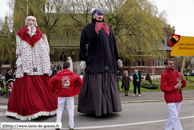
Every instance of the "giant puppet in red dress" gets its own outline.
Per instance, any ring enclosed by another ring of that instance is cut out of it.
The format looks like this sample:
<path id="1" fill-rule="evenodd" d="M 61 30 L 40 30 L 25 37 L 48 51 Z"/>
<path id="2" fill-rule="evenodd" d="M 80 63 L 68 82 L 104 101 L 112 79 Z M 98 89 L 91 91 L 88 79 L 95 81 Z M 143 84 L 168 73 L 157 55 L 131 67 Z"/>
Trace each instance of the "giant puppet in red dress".
<path id="1" fill-rule="evenodd" d="M 56 93 L 51 91 L 48 85 L 50 70 L 50 60 L 49 53 L 50 51 L 48 41 L 46 36 L 43 32 L 38 29 L 37 24 L 36 18 L 32 16 L 28 16 L 26 19 L 26 27 L 25 27 L 18 31 L 16 38 L 17 48 L 16 47 L 17 63 L 16 61 L 17 66 L 16 79 L 13 90 L 12 94 L 10 96 L 6 113 L 7 116 L 11 116 L 21 120 L 29 120 L 37 118 L 39 116 L 48 116 L 56 114 L 57 106 L 57 97 Z"/>

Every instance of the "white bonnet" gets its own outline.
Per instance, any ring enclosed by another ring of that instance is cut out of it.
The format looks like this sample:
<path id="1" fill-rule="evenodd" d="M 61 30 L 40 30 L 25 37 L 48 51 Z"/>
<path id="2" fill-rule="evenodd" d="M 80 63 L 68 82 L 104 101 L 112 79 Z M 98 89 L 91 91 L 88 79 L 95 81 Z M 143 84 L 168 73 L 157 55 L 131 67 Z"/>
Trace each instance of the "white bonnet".
<path id="1" fill-rule="evenodd" d="M 30 18 L 35 20 L 36 22 L 36 26 L 38 26 L 36 18 L 33 16 L 28 16 L 25 21 L 25 26 L 27 26 L 27 19 Z"/>

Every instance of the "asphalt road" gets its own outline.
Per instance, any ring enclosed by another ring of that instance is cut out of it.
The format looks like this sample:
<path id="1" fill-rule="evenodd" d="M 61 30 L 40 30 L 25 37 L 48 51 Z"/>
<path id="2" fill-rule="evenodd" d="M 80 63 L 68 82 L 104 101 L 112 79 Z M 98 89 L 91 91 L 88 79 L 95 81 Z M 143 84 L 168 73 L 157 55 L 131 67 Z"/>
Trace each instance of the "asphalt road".
<path id="1" fill-rule="evenodd" d="M 77 111 L 77 105 L 75 105 L 75 130 L 164 130 L 168 115 L 169 114 L 167 104 L 163 101 L 159 101 L 161 102 L 154 102 L 132 103 L 123 103 L 122 106 L 122 112 L 116 113 L 114 113 L 100 117 L 95 117 L 94 115 L 90 115 L 79 113 Z M 194 130 L 194 100 L 183 100 L 179 116 L 183 129 L 184 130 Z M 50 117 L 40 117 L 37 119 L 30 121 L 21 121 L 11 117 L 6 117 L 4 113 L 5 113 L 7 106 L 8 105 L 0 105 L 0 122 L 40 122 L 55 122 L 56 116 Z M 60 130 L 67 130 L 68 128 L 68 116 L 67 109 L 65 109 L 63 113 L 62 125 L 62 129 Z"/>

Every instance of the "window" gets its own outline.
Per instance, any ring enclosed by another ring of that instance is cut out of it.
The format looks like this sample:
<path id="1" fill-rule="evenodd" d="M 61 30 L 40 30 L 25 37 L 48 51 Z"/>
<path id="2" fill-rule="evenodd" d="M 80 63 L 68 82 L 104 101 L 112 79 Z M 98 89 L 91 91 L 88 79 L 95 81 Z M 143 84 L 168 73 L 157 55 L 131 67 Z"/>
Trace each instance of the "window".
<path id="1" fill-rule="evenodd" d="M 143 60 L 138 60 L 138 66 L 145 66 L 145 61 Z"/>
<path id="2" fill-rule="evenodd" d="M 164 66 L 164 60 L 161 59 L 161 66 Z"/>
<path id="3" fill-rule="evenodd" d="M 126 66 L 128 66 L 128 61 L 125 61 L 124 64 Z"/>
<path id="4" fill-rule="evenodd" d="M 63 51 L 62 54 L 61 54 L 59 59 L 61 59 L 59 60 L 65 62 L 67 59 L 66 55 Z"/>
<path id="5" fill-rule="evenodd" d="M 75 52 L 76 51 L 72 50 L 72 56 L 75 56 Z"/>
<path id="6" fill-rule="evenodd" d="M 160 66 L 164 66 L 164 60 L 163 60 L 159 58 L 157 58 L 157 64 L 155 65 Z"/>
<path id="7" fill-rule="evenodd" d="M 157 58 L 157 66 L 160 66 L 160 58 Z"/>
<path id="8" fill-rule="evenodd" d="M 4 62 L 4 64 L 9 64 L 9 59 L 7 58 Z"/>
<path id="9" fill-rule="evenodd" d="M 145 66 L 145 63 L 143 59 L 142 62 L 142 66 Z"/>
<path id="10" fill-rule="evenodd" d="M 138 60 L 138 66 L 141 66 L 141 61 Z"/>

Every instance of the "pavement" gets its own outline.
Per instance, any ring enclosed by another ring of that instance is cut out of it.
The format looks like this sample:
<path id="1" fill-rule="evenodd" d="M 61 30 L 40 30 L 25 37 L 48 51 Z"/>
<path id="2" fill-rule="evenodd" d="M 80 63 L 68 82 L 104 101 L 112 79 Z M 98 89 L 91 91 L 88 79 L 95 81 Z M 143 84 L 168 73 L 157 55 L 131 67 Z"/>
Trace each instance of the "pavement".
<path id="1" fill-rule="evenodd" d="M 119 93 L 120 97 L 121 103 L 133 103 L 150 102 L 163 102 L 164 100 L 164 93 L 160 91 L 156 91 L 152 92 L 142 92 L 140 97 L 137 93 L 134 97 L 132 93 L 127 94 L 130 96 L 125 96 L 124 93 Z M 182 90 L 183 98 L 183 100 L 194 100 L 194 89 L 192 90 Z M 5 105 L 7 104 L 9 99 L 5 96 L 8 96 L 5 94 L 0 96 L 0 105 Z M 78 103 L 78 96 L 79 95 L 75 96 L 75 105 L 79 104 Z"/>

